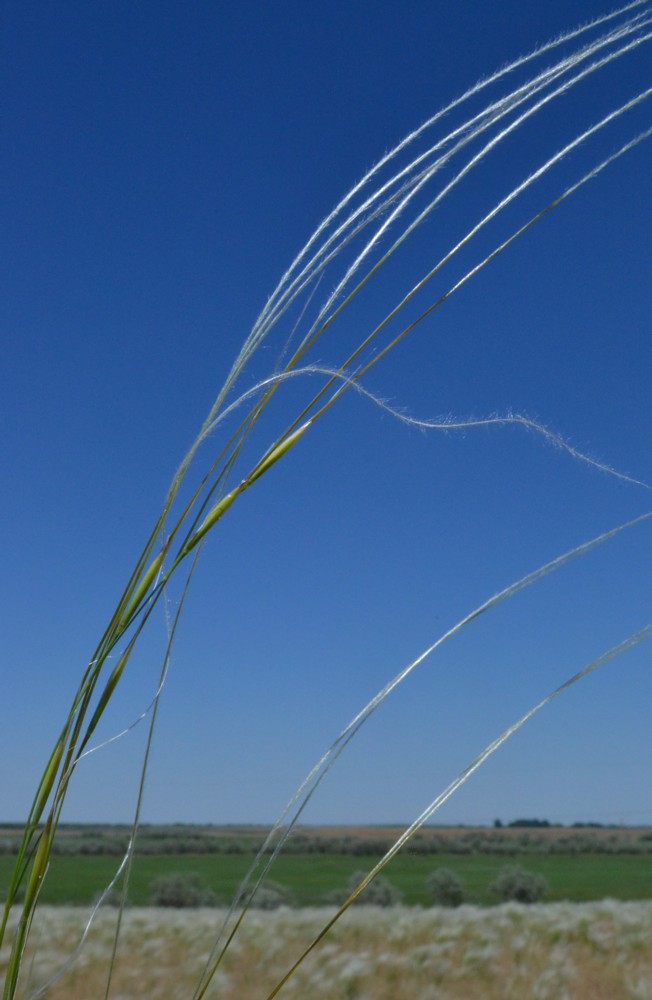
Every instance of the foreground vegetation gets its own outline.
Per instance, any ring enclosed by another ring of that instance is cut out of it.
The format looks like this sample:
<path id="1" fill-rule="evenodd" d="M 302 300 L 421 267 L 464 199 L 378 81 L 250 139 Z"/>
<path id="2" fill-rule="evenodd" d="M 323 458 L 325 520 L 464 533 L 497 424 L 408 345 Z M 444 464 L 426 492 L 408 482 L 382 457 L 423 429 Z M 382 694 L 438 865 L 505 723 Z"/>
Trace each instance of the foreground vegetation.
<path id="1" fill-rule="evenodd" d="M 350 1000 L 357 997 L 371 1000 L 487 1000 L 530 997 L 546 1000 L 569 996 L 576 1000 L 642 1000 L 652 995 L 652 903 L 608 903 L 595 904 L 503 905 L 488 911 L 465 905 L 457 910 L 359 907 L 346 913 L 319 949 L 312 953 L 283 990 L 286 1000 Z M 115 994 L 123 1000 L 160 1000 L 191 995 L 224 914 L 215 910 L 181 911 L 137 909 L 126 912 L 114 974 Z M 284 910 L 249 914 L 206 995 L 221 1000 L 260 1000 L 287 967 L 288 956 L 299 955 L 332 910 Z M 48 1000 L 78 1000 L 103 995 L 106 967 L 112 949 L 116 911 L 103 908 L 77 964 L 47 991 Z M 72 952 L 82 932 L 86 915 L 82 910 L 43 907 L 37 915 L 34 938 L 39 943 L 30 977 L 35 989 L 58 971 L 62 956 Z"/>

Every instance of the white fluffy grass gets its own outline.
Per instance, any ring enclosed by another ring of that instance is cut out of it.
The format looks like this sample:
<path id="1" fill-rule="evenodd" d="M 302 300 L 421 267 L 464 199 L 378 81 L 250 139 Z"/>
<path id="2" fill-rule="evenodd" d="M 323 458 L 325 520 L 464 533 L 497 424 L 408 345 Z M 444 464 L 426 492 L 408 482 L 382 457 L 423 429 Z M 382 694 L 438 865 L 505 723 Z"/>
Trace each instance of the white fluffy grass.
<path id="1" fill-rule="evenodd" d="M 605 902 L 581 904 L 559 903 L 528 906 L 506 904 L 488 909 L 465 905 L 457 910 L 359 907 L 344 916 L 318 951 L 310 956 L 283 990 L 289 1000 L 335 1000 L 357 997 L 367 1000 L 491 1000 L 518 996 L 546 1000 L 643 1000 L 652 996 L 652 902 Z M 212 910 L 131 909 L 125 914 L 112 994 L 115 1000 L 172 1000 L 189 996 L 209 951 L 222 913 Z M 264 997 L 286 967 L 288 956 L 299 952 L 318 931 L 331 911 L 315 908 L 251 913 L 206 994 L 215 1000 L 257 1000 Z M 54 975 L 84 926 L 87 911 L 69 907 L 42 907 L 36 919 L 30 997 L 38 996 L 38 987 Z M 116 913 L 106 907 L 99 915 L 83 953 L 70 972 L 46 992 L 48 1000 L 82 1000 L 100 995 L 112 946 Z"/>

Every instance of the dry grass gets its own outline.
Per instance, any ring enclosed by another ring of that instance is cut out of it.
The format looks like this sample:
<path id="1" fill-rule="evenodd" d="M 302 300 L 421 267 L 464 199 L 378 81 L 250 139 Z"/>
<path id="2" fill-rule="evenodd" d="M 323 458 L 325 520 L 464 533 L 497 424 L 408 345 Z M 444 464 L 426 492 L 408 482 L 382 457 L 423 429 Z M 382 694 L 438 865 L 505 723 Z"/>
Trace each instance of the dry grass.
<path id="1" fill-rule="evenodd" d="M 645 1000 L 652 997 L 652 902 L 620 903 L 609 901 L 587 904 L 505 905 L 486 910 L 468 906 L 455 910 L 400 908 L 384 910 L 362 907 L 346 915 L 280 994 L 288 1000 L 397 1000 L 523 1000 Z M 137 908 L 126 913 L 112 995 L 117 1000 L 173 1000 L 190 997 L 220 921 L 220 910 L 170 911 Z M 250 914 L 207 993 L 214 1000 L 263 1000 L 293 959 L 323 924 L 326 911 L 307 909 Z M 85 948 L 71 971 L 44 994 L 48 1000 L 84 1000 L 102 995 L 116 913 L 106 908 L 98 917 Z M 31 945 L 36 947 L 36 958 L 27 957 L 23 970 L 30 970 L 32 991 L 56 971 L 64 955 L 72 950 L 84 924 L 85 912 L 77 908 L 41 908 Z"/>

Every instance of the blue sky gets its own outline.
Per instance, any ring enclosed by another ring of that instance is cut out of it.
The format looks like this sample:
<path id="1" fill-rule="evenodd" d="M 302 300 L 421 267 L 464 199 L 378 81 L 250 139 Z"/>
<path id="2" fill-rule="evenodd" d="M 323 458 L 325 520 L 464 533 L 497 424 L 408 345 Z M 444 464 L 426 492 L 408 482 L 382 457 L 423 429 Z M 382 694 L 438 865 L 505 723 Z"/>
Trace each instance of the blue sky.
<path id="1" fill-rule="evenodd" d="M 117 601 L 182 455 L 193 440 L 253 322 L 290 261 L 338 200 L 392 145 L 484 75 L 610 7 L 597 2 L 399 3 L 146 3 L 8 3 L 4 26 L 5 156 L 2 404 L 5 483 L 2 500 L 3 597 L 0 817 L 21 819 L 85 665 Z M 344 396 L 285 458 L 235 504 L 205 545 L 181 623 L 161 707 L 143 814 L 150 821 L 272 821 L 331 740 L 376 691 L 435 639 L 495 592 L 569 549 L 652 508 L 650 491 L 590 468 L 520 426 L 443 433 L 407 427 L 352 393 Z M 639 480 L 650 481 L 650 143 L 648 139 L 576 193 L 490 264 L 363 378 L 365 388 L 414 418 L 520 413 L 539 421 L 580 451 Z M 326 780 L 305 816 L 313 822 L 408 822 L 498 733 L 566 678 L 649 621 L 650 524 L 641 524 L 477 620 L 420 667 L 379 710 Z M 557 820 L 650 823 L 650 648 L 643 643 L 557 700 L 502 749 L 437 815 L 441 822 L 484 822 L 532 815 Z M 492 154 L 415 234 L 308 356 L 313 365 L 336 366 L 414 282 L 496 202 L 581 130 L 651 84 L 649 43 L 545 109 Z M 651 124 L 649 100 L 583 146 L 527 193 L 450 269 L 450 283 L 591 167 Z M 65 816 L 71 820 L 126 821 L 131 815 L 145 730 L 144 725 L 80 765 Z M 159 614 L 124 682 L 101 735 L 116 733 L 147 708 L 156 686 L 165 629 Z M 243 458 L 255 461 L 320 381 L 314 375 L 283 387 Z M 261 349 L 239 383 L 242 392 L 270 373 L 298 312 Z M 191 471 L 198 479 L 220 446 L 220 429 L 205 442 Z M 306 309 L 318 307 L 338 279 L 337 268 L 323 278 Z M 423 308 L 448 286 L 444 276 L 423 298 Z M 438 134 L 460 123 L 449 114 Z"/>

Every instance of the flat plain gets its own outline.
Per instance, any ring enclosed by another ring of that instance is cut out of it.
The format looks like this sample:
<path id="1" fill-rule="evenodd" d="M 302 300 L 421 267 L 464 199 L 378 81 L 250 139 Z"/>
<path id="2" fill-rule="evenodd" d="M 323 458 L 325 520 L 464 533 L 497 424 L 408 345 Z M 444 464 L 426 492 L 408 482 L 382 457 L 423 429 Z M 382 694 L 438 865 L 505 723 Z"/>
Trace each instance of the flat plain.
<path id="1" fill-rule="evenodd" d="M 652 899 L 652 831 L 645 827 L 542 827 L 484 828 L 458 827 L 429 827 L 389 864 L 384 874 L 403 895 L 405 904 L 427 906 L 432 902 L 426 887 L 427 876 L 437 867 L 451 868 L 464 883 L 468 902 L 484 906 L 498 902 L 489 887 L 504 864 L 516 864 L 544 877 L 550 887 L 545 901 L 589 902 L 609 898 L 625 901 Z M 169 874 L 196 874 L 224 905 L 230 902 L 267 832 L 266 827 L 178 825 L 142 827 L 130 883 L 129 903 L 140 907 L 149 903 L 152 881 Z M 319 906 L 333 901 L 333 892 L 341 892 L 354 872 L 370 869 L 402 830 L 398 827 L 304 827 L 297 830 L 274 865 L 270 878 L 286 887 L 297 906 Z M 61 827 L 41 901 L 46 904 L 89 905 L 112 879 L 120 863 L 130 833 L 126 826 L 72 825 Z M 0 826 L 0 896 L 9 879 L 18 829 L 10 825 Z"/>
<path id="2" fill-rule="evenodd" d="M 652 902 L 605 902 L 600 903 L 504 904 L 488 909 L 465 905 L 454 910 L 401 907 L 383 909 L 362 906 L 346 913 L 280 992 L 282 1000 L 519 1000 L 648 1000 L 652 995 Z M 189 1000 L 225 912 L 216 909 L 172 910 L 132 908 L 125 915 L 111 995 L 122 1000 Z M 334 911 L 323 908 L 285 909 L 250 912 L 207 993 L 209 1000 L 265 1000 L 281 977 Z M 32 941 L 38 946 L 26 963 L 32 992 L 45 985 L 61 969 L 63 957 L 74 952 L 88 913 L 80 908 L 44 907 L 38 913 Z M 50 1000 L 83 1000 L 103 996 L 116 913 L 107 906 L 100 911 L 81 954 L 68 971 L 42 994 Z"/>
<path id="3" fill-rule="evenodd" d="M 652 898 L 652 859 L 644 856 L 579 855 L 494 857 L 483 855 L 438 855 L 434 857 L 398 856 L 387 869 L 387 878 L 403 893 L 406 904 L 428 905 L 429 899 L 425 885 L 426 877 L 437 867 L 450 868 L 458 874 L 467 888 L 470 900 L 481 906 L 496 902 L 488 887 L 504 864 L 512 861 L 544 877 L 549 885 L 548 901 L 593 901 L 608 897 L 625 901 Z M 190 854 L 178 856 L 143 856 L 135 859 L 128 898 L 133 905 L 146 905 L 149 900 L 149 886 L 155 879 L 171 873 L 196 874 L 224 903 L 231 899 L 253 858 L 252 854 L 215 856 Z M 353 872 L 370 869 L 377 860 L 376 856 L 288 855 L 277 860 L 271 877 L 289 889 L 298 906 L 322 905 L 331 891 L 342 890 Z M 42 897 L 44 904 L 88 905 L 111 880 L 118 867 L 117 859 L 105 856 L 59 857 L 53 859 Z M 0 887 L 7 884 L 12 860 L 4 856 L 0 861 Z"/>
<path id="4" fill-rule="evenodd" d="M 387 867 L 384 876 L 402 893 L 403 905 L 387 907 L 361 905 L 349 909 L 281 991 L 283 1000 L 498 1000 L 650 1000 L 652 996 L 652 831 L 646 828 L 532 826 L 491 828 L 429 827 Z M 238 886 L 268 831 L 266 827 L 177 825 L 143 826 L 131 879 L 111 994 L 124 1000 L 189 1000 Z M 334 912 L 332 903 L 355 872 L 370 870 L 400 831 L 398 827 L 304 827 L 296 830 L 270 875 L 285 888 L 293 904 L 270 911 L 250 909 L 206 996 L 215 1000 L 263 1000 Z M 129 833 L 128 826 L 63 825 L 59 833 L 30 942 L 26 996 L 43 996 L 50 1000 L 82 1000 L 103 995 L 118 910 L 111 905 L 99 908 L 80 954 L 59 974 L 80 941 L 92 904 L 117 871 Z M 217 906 L 199 908 L 149 907 L 153 881 L 168 874 L 193 875 L 216 897 Z M 544 903 L 499 903 L 489 887 L 504 864 L 515 864 L 545 878 L 549 887 Z M 456 872 L 465 887 L 467 903 L 450 909 L 433 906 L 426 885 L 427 875 L 441 866 Z M 18 827 L 0 825 L 0 895 L 9 878 Z M 7 960 L 7 947 L 0 954 L 0 976 Z"/>

